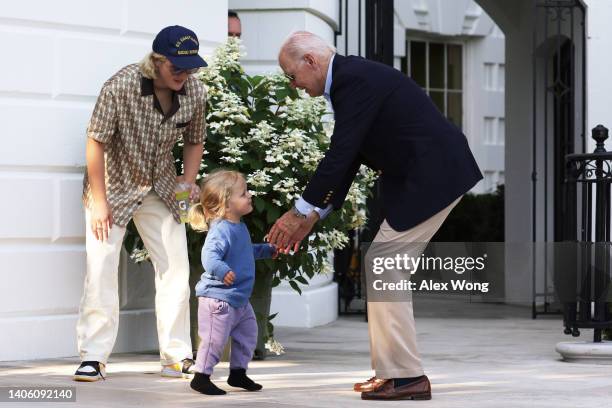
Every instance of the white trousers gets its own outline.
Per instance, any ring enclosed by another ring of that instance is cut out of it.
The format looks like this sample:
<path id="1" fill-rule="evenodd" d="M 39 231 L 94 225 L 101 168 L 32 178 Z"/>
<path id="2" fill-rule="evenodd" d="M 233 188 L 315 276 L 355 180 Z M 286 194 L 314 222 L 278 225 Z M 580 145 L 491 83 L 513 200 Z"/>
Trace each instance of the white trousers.
<path id="1" fill-rule="evenodd" d="M 417 346 L 416 330 L 413 312 L 412 296 L 407 296 L 408 301 L 378 302 L 367 302 L 368 324 L 372 367 L 375 371 L 376 377 L 385 379 L 394 378 L 416 377 L 424 374 Z M 400 232 L 393 230 L 385 219 L 373 241 L 378 246 L 385 243 L 392 243 L 391 248 L 397 249 L 399 243 L 404 243 L 408 249 L 404 253 L 413 258 L 420 257 L 427 244 L 438 230 L 451 211 L 461 198 L 459 198 L 446 208 L 420 224 L 408 230 Z M 366 274 L 366 281 L 369 288 L 372 284 L 372 274 Z M 409 243 L 420 243 L 411 245 Z"/>
<path id="2" fill-rule="evenodd" d="M 156 289 L 155 304 L 161 365 L 170 365 L 192 356 L 190 334 L 189 301 L 190 294 L 189 281 L 189 267 L 185 226 L 176 222 L 166 206 L 155 192 L 150 192 L 143 200 L 142 204 L 132 217 L 141 237 L 150 255 L 155 271 L 155 285 Z M 109 232 L 108 240 L 104 242 L 96 240 L 90 228 L 90 211 L 86 209 L 86 239 L 87 269 L 77 328 L 77 343 L 81 361 L 97 361 L 106 363 L 115 343 L 118 329 L 119 309 L 118 278 L 118 267 L 121 248 L 126 228 L 113 225 Z"/>

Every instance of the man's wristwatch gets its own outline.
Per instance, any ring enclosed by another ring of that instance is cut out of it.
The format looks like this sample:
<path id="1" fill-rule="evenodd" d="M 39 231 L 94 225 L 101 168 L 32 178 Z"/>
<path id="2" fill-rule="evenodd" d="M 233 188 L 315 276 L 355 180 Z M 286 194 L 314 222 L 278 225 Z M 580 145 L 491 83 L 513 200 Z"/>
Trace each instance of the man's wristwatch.
<path id="1" fill-rule="evenodd" d="M 306 217 L 308 216 L 300 212 L 297 208 L 298 207 L 293 206 L 292 210 L 294 215 L 299 218 L 304 219 L 308 218 Z"/>

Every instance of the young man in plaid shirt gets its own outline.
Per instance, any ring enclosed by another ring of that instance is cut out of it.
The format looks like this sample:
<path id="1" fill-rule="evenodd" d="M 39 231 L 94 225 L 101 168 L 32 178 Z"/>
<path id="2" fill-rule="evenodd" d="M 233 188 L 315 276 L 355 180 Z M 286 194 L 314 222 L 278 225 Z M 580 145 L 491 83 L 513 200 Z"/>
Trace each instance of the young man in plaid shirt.
<path id="1" fill-rule="evenodd" d="M 77 329 L 78 347 L 82 362 L 73 379 L 80 381 L 95 381 L 104 377 L 106 363 L 116 340 L 119 314 L 118 275 L 119 257 L 127 223 L 133 219 L 151 258 L 155 271 L 157 328 L 163 376 L 187 377 L 193 363 L 190 336 L 189 301 L 189 269 L 185 225 L 181 224 L 175 194 L 176 183 L 189 183 L 192 187 L 192 195 L 197 195 L 195 180 L 201 160 L 205 135 L 205 117 L 206 93 L 202 83 L 190 74 L 207 65 L 198 54 L 199 44 L 195 32 L 180 26 L 170 26 L 161 30 L 154 40 L 151 52 L 140 63 L 126 66 L 109 79 L 103 86 L 87 129 L 86 163 L 83 198 L 86 209 L 86 236 L 87 270 Z M 184 142 L 184 174 L 177 178 L 172 153 L 173 145 L 182 138 Z"/>

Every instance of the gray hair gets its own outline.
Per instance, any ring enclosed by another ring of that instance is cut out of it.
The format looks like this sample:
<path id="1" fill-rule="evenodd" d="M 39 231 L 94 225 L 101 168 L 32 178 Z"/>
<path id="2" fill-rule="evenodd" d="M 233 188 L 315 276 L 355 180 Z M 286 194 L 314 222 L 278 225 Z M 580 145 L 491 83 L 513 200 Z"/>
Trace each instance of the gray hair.
<path id="1" fill-rule="evenodd" d="M 322 59 L 329 57 L 332 54 L 336 52 L 336 49 L 320 37 L 308 31 L 297 31 L 292 33 L 291 33 L 283 43 L 279 52 L 279 58 L 284 53 L 294 61 L 299 60 L 306 54 L 312 54 Z"/>

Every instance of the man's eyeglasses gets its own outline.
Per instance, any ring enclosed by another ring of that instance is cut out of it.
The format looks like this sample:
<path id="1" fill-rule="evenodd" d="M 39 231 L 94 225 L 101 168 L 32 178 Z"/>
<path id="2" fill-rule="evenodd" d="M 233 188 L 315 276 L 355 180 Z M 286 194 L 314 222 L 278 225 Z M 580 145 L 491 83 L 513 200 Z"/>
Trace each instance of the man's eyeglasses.
<path id="1" fill-rule="evenodd" d="M 295 75 L 291 75 L 287 73 L 284 72 L 283 75 L 284 73 L 285 78 L 287 78 L 290 82 L 295 81 Z"/>
<path id="2" fill-rule="evenodd" d="M 179 75 L 183 73 L 188 73 L 186 74 L 191 75 L 195 73 L 199 70 L 199 68 L 189 69 L 181 69 L 177 67 L 172 64 L 170 64 L 170 69 L 173 75 Z"/>

